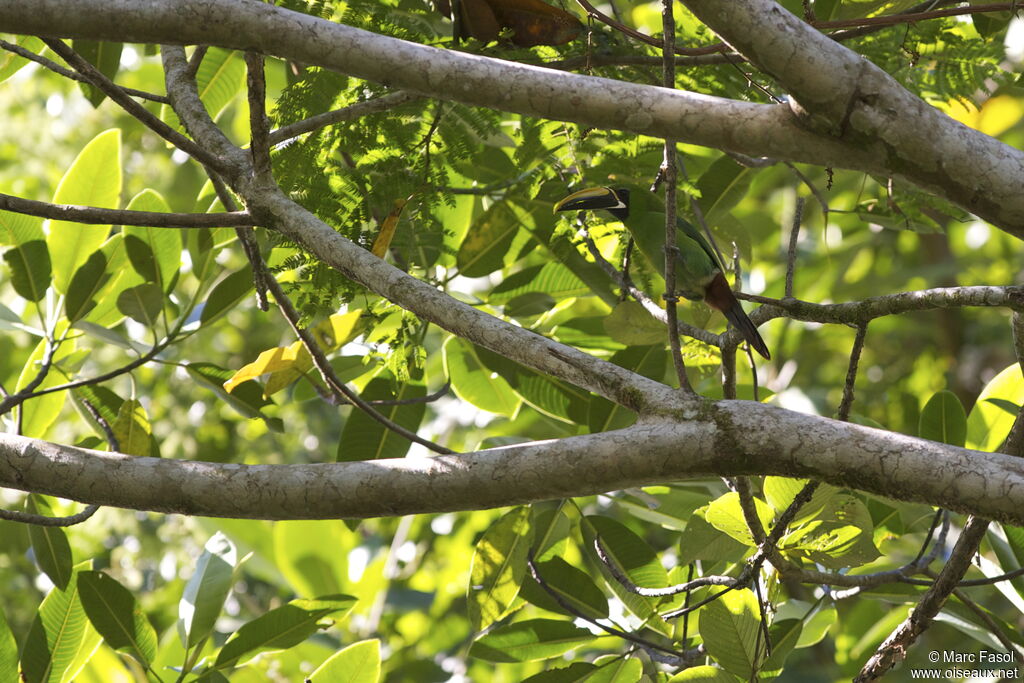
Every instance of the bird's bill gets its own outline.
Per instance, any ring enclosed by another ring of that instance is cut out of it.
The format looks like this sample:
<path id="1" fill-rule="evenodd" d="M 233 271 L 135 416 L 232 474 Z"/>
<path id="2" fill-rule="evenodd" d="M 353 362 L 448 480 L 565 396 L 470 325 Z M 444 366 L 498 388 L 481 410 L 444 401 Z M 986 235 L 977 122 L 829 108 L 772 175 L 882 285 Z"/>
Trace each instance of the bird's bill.
<path id="1" fill-rule="evenodd" d="M 612 188 L 604 187 L 596 187 L 580 190 L 571 194 L 555 203 L 553 211 L 557 212 L 561 211 L 607 209 L 624 209 L 628 207 Z"/>

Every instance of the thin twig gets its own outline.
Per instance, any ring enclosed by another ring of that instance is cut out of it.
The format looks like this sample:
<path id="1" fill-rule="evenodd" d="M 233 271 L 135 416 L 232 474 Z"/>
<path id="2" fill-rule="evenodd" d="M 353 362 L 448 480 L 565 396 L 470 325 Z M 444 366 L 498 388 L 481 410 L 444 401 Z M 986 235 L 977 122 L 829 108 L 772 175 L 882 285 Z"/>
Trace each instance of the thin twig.
<path id="1" fill-rule="evenodd" d="M 936 578 L 934 584 L 927 590 L 911 613 L 883 642 L 854 679 L 854 683 L 862 683 L 877 680 L 905 658 L 907 650 L 929 626 L 955 588 L 957 583 L 971 566 L 971 562 L 989 526 L 990 521 L 970 516 L 946 564 Z"/>
<path id="2" fill-rule="evenodd" d="M 750 314 L 757 324 L 778 317 L 819 323 L 857 325 L 880 317 L 917 311 L 965 307 L 1006 307 L 1015 311 L 1024 311 L 1024 286 L 966 286 L 907 291 L 836 304 L 818 304 L 793 298 L 779 299 L 737 292 L 737 298 L 758 303 L 767 304 Z"/>
<path id="3" fill-rule="evenodd" d="M 798 237 L 802 221 L 804 202 L 804 197 L 798 197 L 794 211 L 787 253 L 787 259 L 784 295 L 787 299 L 793 297 L 795 267 L 797 252 Z"/>
<path id="4" fill-rule="evenodd" d="M 126 111 L 157 134 L 193 158 L 222 172 L 226 169 L 225 162 L 169 126 L 144 107 L 135 101 L 121 88 L 115 84 L 91 64 L 59 39 L 43 38 L 44 42 L 73 68 L 87 78 L 89 82 L 103 92 Z"/>
<path id="5" fill-rule="evenodd" d="M 247 83 L 251 139 L 250 148 L 254 176 L 262 182 L 273 183 L 272 169 L 270 157 L 269 126 L 265 105 L 266 87 L 263 56 L 251 50 L 245 52 L 245 61 L 247 69 Z"/>
<path id="6" fill-rule="evenodd" d="M 35 62 L 52 71 L 64 77 L 77 82 L 89 83 L 90 81 L 83 75 L 61 66 L 55 62 L 32 52 L 16 44 L 0 39 L 0 48 L 11 52 L 31 61 Z M 164 104 L 170 104 L 167 96 L 118 85 L 128 95 Z"/>
<path id="7" fill-rule="evenodd" d="M 841 402 L 837 412 L 837 419 L 844 422 L 848 420 L 850 412 L 854 399 L 854 387 L 858 371 L 859 360 L 864 346 L 868 323 L 862 323 L 857 326 L 857 330 L 850 355 L 848 369 Z"/>
<path id="8" fill-rule="evenodd" d="M 88 206 L 57 204 L 27 199 L 0 193 L 0 209 L 31 216 L 88 224 L 106 224 L 128 226 L 140 226 L 158 228 L 181 228 L 185 229 L 248 226 L 253 225 L 253 218 L 245 211 L 218 213 L 170 213 L 103 208 Z"/>
<path id="9" fill-rule="evenodd" d="M 676 278 L 675 267 L 679 252 L 676 242 L 676 211 L 677 169 L 675 161 L 676 151 L 676 141 L 671 138 L 665 138 L 663 160 L 659 175 L 665 182 L 665 246 L 664 250 L 666 290 L 664 296 L 667 318 L 670 349 L 680 389 L 687 393 L 694 393 L 687 376 L 679 339 Z M 664 37 L 663 60 L 663 86 L 667 88 L 675 88 L 675 76 L 674 53 L 675 27 L 672 0 L 663 0 L 662 20 Z"/>
<path id="10" fill-rule="evenodd" d="M 95 514 L 100 506 L 92 504 L 75 514 L 61 517 L 51 517 L 39 514 L 13 510 L 0 510 L 0 519 L 28 524 L 36 526 L 53 527 L 66 527 L 82 523 Z"/>
<path id="11" fill-rule="evenodd" d="M 327 126 L 364 117 L 368 115 L 387 111 L 407 103 L 422 99 L 422 97 L 405 91 L 400 91 L 310 117 L 301 121 L 276 129 L 269 134 L 269 145 L 275 145 Z"/>
<path id="12" fill-rule="evenodd" d="M 566 612 L 595 626 L 609 634 L 637 644 L 669 655 L 676 658 L 678 667 L 689 665 L 700 656 L 696 651 L 682 653 L 669 649 L 630 633 L 602 623 L 581 612 L 566 600 L 545 581 L 539 570 L 534 558 L 533 551 L 529 550 L 527 561 L 527 565 L 533 578 L 541 588 L 559 604 Z"/>

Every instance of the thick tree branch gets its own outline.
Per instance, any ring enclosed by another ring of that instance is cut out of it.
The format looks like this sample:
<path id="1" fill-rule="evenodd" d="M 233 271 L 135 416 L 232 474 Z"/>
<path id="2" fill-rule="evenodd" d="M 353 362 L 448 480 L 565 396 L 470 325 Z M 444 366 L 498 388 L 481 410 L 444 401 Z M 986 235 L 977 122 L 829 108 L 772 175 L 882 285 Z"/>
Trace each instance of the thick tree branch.
<path id="1" fill-rule="evenodd" d="M 0 435 L 0 486 L 46 493 L 89 503 L 173 513 L 242 518 L 291 519 L 386 516 L 497 507 L 536 501 L 588 495 L 635 486 L 685 479 L 762 474 L 812 478 L 909 501 L 918 501 L 1015 524 L 1024 523 L 1024 461 L 1018 458 L 969 450 L 745 401 L 721 401 L 696 418 L 645 419 L 625 430 L 525 444 L 459 455 L 330 464 L 251 466 L 136 457 L 62 446 L 11 435 Z M 668 414 L 678 414 L 678 393 L 667 392 L 660 407 Z"/>
<path id="2" fill-rule="evenodd" d="M 203 43 L 262 52 L 329 68 L 418 94 L 524 114 L 675 139 L 756 157 L 771 157 L 898 176 L 946 197 L 1013 234 L 1024 237 L 1024 194 L 1018 190 L 1024 173 L 1024 153 L 947 118 L 899 86 L 882 71 L 768 0 L 691 1 L 688 6 L 728 39 L 742 33 L 736 45 L 759 66 L 781 80 L 804 109 L 795 113 L 787 106 L 748 103 L 554 71 L 410 43 L 299 14 L 267 4 L 228 0 L 212 3 L 201 0 L 81 0 L 70 6 L 65 0 L 39 0 L 30 4 L 14 0 L 0 0 L 0 32 L 141 42 Z"/>
<path id="3" fill-rule="evenodd" d="M 921 186 L 937 188 L 948 198 L 982 217 L 1004 213 L 998 224 L 1014 235 L 1024 238 L 1024 193 L 1011 213 L 994 208 L 1012 185 L 1019 188 L 1024 172 L 1024 154 L 952 119 L 903 88 L 894 78 L 865 58 L 825 36 L 771 0 L 683 0 L 687 7 L 730 45 L 758 67 L 776 78 L 791 95 L 790 106 L 806 127 L 851 143 L 861 142 L 882 145 L 888 157 L 888 175 L 902 175 Z"/>

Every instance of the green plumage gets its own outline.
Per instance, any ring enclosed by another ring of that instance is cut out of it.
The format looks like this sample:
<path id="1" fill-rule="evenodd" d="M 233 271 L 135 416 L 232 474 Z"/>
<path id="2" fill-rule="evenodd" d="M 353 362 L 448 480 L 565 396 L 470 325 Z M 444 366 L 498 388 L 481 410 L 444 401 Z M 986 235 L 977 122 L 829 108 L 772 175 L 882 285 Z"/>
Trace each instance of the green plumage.
<path id="1" fill-rule="evenodd" d="M 678 251 L 674 271 L 677 293 L 691 300 L 705 301 L 711 307 L 721 311 L 758 353 L 767 359 L 771 357 L 763 340 L 729 287 L 724 275 L 724 267 L 714 249 L 700 230 L 685 220 L 677 218 L 676 246 Z M 665 217 L 663 204 L 651 192 L 603 187 L 581 190 L 556 203 L 555 211 L 605 209 L 621 222 L 629 231 L 639 249 L 660 274 L 664 276 Z"/>

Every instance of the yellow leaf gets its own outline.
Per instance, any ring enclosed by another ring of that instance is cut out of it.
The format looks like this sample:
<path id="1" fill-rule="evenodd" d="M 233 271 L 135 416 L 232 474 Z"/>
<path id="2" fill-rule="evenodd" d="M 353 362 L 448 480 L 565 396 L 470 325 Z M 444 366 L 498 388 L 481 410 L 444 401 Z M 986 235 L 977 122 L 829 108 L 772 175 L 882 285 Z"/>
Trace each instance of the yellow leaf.
<path id="1" fill-rule="evenodd" d="M 223 385 L 225 390 L 230 392 L 239 385 L 249 380 L 254 380 L 264 375 L 272 375 L 276 373 L 289 372 L 293 373 L 293 379 L 310 367 L 310 358 L 300 342 L 296 342 L 288 347 L 277 347 L 263 351 L 256 360 L 242 367 L 228 380 Z M 304 365 L 305 369 L 299 369 Z M 304 361 L 299 359 L 305 357 Z"/>
<path id="2" fill-rule="evenodd" d="M 389 247 L 395 233 L 400 216 L 404 207 L 407 203 L 409 199 L 399 199 L 394 201 L 394 207 L 383 222 L 380 231 L 375 239 L 371 248 L 372 253 L 379 258 L 383 258 Z"/>
<path id="3" fill-rule="evenodd" d="M 367 320 L 361 317 L 363 313 L 363 309 L 357 309 L 345 313 L 332 315 L 329 319 L 320 323 L 310 330 L 320 347 L 326 351 L 332 351 L 344 345 L 361 334 L 367 325 Z"/>
<path id="4" fill-rule="evenodd" d="M 1004 132 L 1018 123 L 1024 115 L 1024 105 L 1020 98 L 1009 95 L 1000 95 L 991 98 L 985 102 L 980 109 L 971 104 L 958 101 L 950 101 L 944 108 L 949 116 L 969 127 L 991 136 L 996 136 Z"/>
<path id="5" fill-rule="evenodd" d="M 294 361 L 288 366 L 272 372 L 267 380 L 264 390 L 264 397 L 268 398 L 279 391 L 289 386 L 312 367 L 312 358 L 300 340 L 289 346 L 289 352 L 294 355 Z"/>

